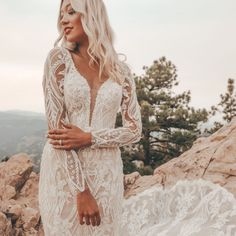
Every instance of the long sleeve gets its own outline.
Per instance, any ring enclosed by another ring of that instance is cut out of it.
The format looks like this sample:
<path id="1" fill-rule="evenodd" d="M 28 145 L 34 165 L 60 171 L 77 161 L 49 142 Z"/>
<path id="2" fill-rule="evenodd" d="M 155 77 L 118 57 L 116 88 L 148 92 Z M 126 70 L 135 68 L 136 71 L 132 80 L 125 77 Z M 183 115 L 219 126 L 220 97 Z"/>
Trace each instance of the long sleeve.
<path id="1" fill-rule="evenodd" d="M 49 129 L 62 129 L 64 128 L 61 123 L 62 120 L 65 123 L 69 123 L 68 115 L 65 108 L 64 97 L 64 87 L 63 85 L 66 66 L 63 53 L 59 47 L 56 47 L 51 50 L 47 56 L 44 66 L 44 71 L 42 84 L 44 93 L 45 111 L 47 121 Z M 72 189 L 76 192 L 80 192 L 84 191 L 86 185 L 85 177 L 83 173 L 81 163 L 75 150 L 72 149 L 70 150 L 54 149 L 56 154 L 63 160 L 65 158 L 65 167 L 69 180 L 74 188 Z"/>
<path id="2" fill-rule="evenodd" d="M 135 82 L 129 71 L 128 77 L 127 75 L 122 86 L 122 96 L 121 107 L 122 123 L 122 127 L 112 128 L 106 128 L 98 130 L 92 131 L 91 130 L 92 142 L 91 148 L 102 147 L 110 147 L 119 146 L 119 147 L 127 145 L 138 142 L 141 138 L 142 131 L 141 110 L 140 106 L 137 99 L 136 88 Z"/>

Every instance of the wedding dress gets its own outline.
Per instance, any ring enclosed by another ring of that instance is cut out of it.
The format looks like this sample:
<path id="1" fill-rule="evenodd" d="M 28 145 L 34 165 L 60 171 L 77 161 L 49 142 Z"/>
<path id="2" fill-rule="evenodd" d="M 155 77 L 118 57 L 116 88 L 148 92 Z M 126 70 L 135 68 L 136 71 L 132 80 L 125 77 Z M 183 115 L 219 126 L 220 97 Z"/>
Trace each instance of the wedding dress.
<path id="1" fill-rule="evenodd" d="M 56 149 L 47 140 L 43 150 L 40 168 L 39 189 L 38 200 L 45 236 L 165 236 L 224 236 L 236 236 L 236 201 L 233 195 L 218 185 L 203 180 L 193 181 L 179 181 L 173 188 L 164 189 L 157 187 L 153 187 L 139 194 L 124 200 L 123 171 L 123 165 L 119 147 L 137 142 L 141 139 L 142 127 L 140 108 L 137 98 L 135 82 L 130 73 L 124 73 L 124 82 L 121 86 L 110 78 L 103 83 L 94 94 L 87 81 L 76 68 L 69 50 L 58 46 L 49 51 L 44 67 L 43 86 L 45 101 L 45 111 L 49 129 L 62 128 L 61 122 L 74 124 L 84 131 L 91 132 L 94 140 L 91 146 L 69 151 Z M 80 225 L 77 212 L 76 193 L 84 189 L 86 183 L 100 208 L 101 222 L 100 226 Z M 115 128 L 116 115 L 120 110 L 122 115 L 122 127 Z"/>

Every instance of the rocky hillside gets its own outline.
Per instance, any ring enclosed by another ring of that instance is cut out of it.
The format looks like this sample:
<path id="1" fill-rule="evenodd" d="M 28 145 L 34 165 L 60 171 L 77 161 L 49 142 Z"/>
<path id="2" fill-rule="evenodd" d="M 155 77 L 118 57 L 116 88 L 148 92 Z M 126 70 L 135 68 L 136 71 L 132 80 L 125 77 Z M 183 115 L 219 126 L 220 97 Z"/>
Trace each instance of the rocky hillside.
<path id="1" fill-rule="evenodd" d="M 140 176 L 137 172 L 124 176 L 125 194 L 125 199 L 155 185 L 160 185 L 165 187 L 173 185 L 180 179 L 195 179 L 202 178 L 221 185 L 236 196 L 236 117 L 231 123 L 223 127 L 211 136 L 206 138 L 201 138 L 196 141 L 190 150 L 184 153 L 180 157 L 175 158 L 159 167 L 155 171 L 153 175 L 147 176 Z M 33 163 L 31 159 L 27 154 L 21 153 L 13 156 L 8 160 L 0 163 L 0 236 L 23 236 L 36 235 L 43 236 L 43 229 L 40 218 L 40 214 L 38 208 L 38 186 L 39 176 L 33 170 Z"/>
<path id="2" fill-rule="evenodd" d="M 229 191 L 233 193 L 236 198 L 236 123 L 236 116 L 231 122 L 220 129 L 212 135 L 208 137 L 203 137 L 196 140 L 191 149 L 187 151 L 178 157 L 173 159 L 157 168 L 155 170 L 153 175 L 145 176 L 140 176 L 138 172 L 135 172 L 125 176 L 126 198 L 132 195 L 135 195 L 153 185 L 161 185 L 165 187 L 174 185 L 178 180 L 185 179 L 191 180 L 201 178 L 223 186 Z"/>

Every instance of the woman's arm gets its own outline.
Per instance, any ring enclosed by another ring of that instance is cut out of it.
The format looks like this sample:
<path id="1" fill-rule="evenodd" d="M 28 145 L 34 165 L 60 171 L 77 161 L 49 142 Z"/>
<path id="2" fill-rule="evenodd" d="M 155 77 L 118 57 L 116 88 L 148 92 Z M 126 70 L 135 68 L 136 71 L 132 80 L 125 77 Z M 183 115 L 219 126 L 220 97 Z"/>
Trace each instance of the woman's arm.
<path id="1" fill-rule="evenodd" d="M 135 82 L 133 78 L 130 73 L 126 77 L 122 86 L 122 100 L 121 105 L 122 123 L 123 127 L 113 128 L 106 128 L 99 130 L 95 131 L 91 131 L 91 141 L 92 143 L 91 148 L 102 147 L 106 147 L 123 146 L 138 142 L 141 138 L 142 131 L 141 108 L 138 102 L 136 92 L 136 87 Z"/>
<path id="2" fill-rule="evenodd" d="M 68 115 L 65 108 L 64 97 L 64 88 L 63 84 L 64 80 L 64 76 L 66 67 L 63 53 L 59 46 L 50 50 L 44 65 L 44 72 L 42 84 L 43 88 L 44 96 L 45 108 L 45 112 L 49 129 L 63 129 L 63 124 L 60 122 L 69 123 Z M 54 149 L 56 154 L 60 158 L 65 160 L 65 168 L 67 172 L 67 176 L 75 189 L 76 192 L 82 192 L 88 188 L 79 158 L 77 153 L 73 150 L 66 150 Z"/>

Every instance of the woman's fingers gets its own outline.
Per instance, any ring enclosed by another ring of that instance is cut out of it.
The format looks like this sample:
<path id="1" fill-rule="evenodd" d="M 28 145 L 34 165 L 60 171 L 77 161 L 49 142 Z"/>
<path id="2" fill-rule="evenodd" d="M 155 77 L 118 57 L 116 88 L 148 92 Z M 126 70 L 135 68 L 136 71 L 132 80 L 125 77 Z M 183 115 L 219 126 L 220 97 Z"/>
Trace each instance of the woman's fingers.
<path id="1" fill-rule="evenodd" d="M 101 222 L 101 218 L 99 213 L 97 214 L 96 214 L 95 218 L 96 216 L 96 222 L 97 224 L 95 225 L 99 226 Z"/>
<path id="2" fill-rule="evenodd" d="M 51 130 L 50 131 L 49 129 L 48 134 L 63 134 L 67 133 L 67 130 L 65 129 L 53 129 Z"/>
<path id="3" fill-rule="evenodd" d="M 68 136 L 64 134 L 60 135 L 56 135 L 48 134 L 47 137 L 51 139 L 58 140 L 60 139 L 65 140 L 69 138 Z"/>
<path id="4" fill-rule="evenodd" d="M 82 225 L 86 222 L 83 221 L 84 215 L 82 214 L 80 215 L 79 216 L 80 224 Z"/>
<path id="5" fill-rule="evenodd" d="M 93 215 L 95 216 L 90 216 L 86 214 L 81 214 L 80 217 L 80 223 L 82 226 L 85 222 L 88 225 L 92 224 L 92 226 L 99 226 L 101 222 L 101 219 L 99 213 L 97 214 Z M 84 218 L 85 220 L 85 221 L 83 220 Z"/>
<path id="6" fill-rule="evenodd" d="M 94 226 L 96 226 L 96 217 L 94 216 L 90 216 L 91 224 Z"/>
<path id="7" fill-rule="evenodd" d="M 90 225 L 90 219 L 89 215 L 85 215 L 85 220 L 87 225 Z"/>
<path id="8" fill-rule="evenodd" d="M 72 142 L 72 140 L 66 139 L 59 139 L 53 140 L 54 139 L 50 140 L 50 142 L 51 144 L 60 145 L 66 146 L 71 144 Z"/>

